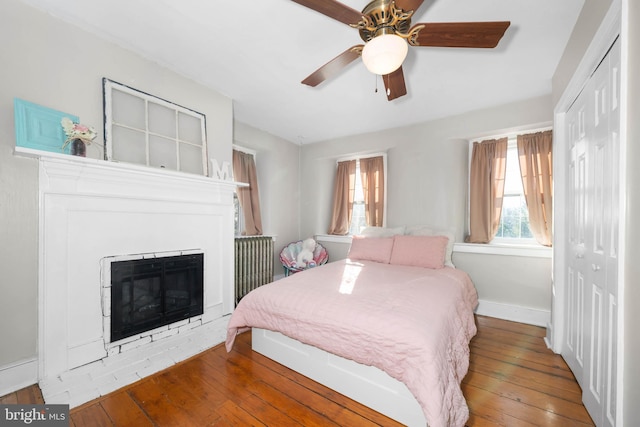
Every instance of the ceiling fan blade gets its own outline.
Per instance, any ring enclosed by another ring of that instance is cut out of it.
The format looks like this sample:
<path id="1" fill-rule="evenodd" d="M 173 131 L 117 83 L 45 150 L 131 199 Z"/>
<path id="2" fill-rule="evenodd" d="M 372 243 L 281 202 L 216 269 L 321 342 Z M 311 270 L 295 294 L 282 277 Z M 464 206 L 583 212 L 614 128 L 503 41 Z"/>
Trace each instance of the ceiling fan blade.
<path id="1" fill-rule="evenodd" d="M 329 17 L 337 20 L 348 25 L 358 23 L 362 18 L 362 13 L 335 0 L 292 0 L 299 4 L 321 13 Z"/>
<path id="2" fill-rule="evenodd" d="M 396 0 L 395 2 L 396 6 L 400 8 L 405 11 L 411 11 L 409 10 L 415 11 L 421 6 L 424 0 Z"/>
<path id="3" fill-rule="evenodd" d="M 424 28 L 420 29 L 415 37 L 409 38 L 409 45 L 418 46 L 453 47 L 476 48 L 495 48 L 511 23 L 508 21 L 501 21 L 497 22 L 477 22 L 455 23 L 422 23 L 414 25 L 410 31 L 423 24 Z"/>
<path id="4" fill-rule="evenodd" d="M 407 94 L 402 66 L 395 71 L 382 77 L 383 79 L 387 95 L 388 101 L 391 101 L 395 99 L 403 96 Z"/>
<path id="5" fill-rule="evenodd" d="M 360 56 L 362 51 L 363 45 L 357 45 L 348 49 L 321 67 L 303 80 L 301 83 L 314 87 L 336 74 Z"/>

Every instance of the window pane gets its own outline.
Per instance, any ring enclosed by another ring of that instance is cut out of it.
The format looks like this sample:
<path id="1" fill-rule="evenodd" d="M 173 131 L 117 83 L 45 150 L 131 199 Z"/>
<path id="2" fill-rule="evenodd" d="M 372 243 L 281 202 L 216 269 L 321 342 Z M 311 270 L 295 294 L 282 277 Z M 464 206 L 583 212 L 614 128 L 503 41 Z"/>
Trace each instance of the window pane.
<path id="1" fill-rule="evenodd" d="M 146 133 L 116 126 L 114 124 L 112 142 L 113 158 L 119 161 L 141 164 L 146 164 L 147 160 L 146 153 L 146 145 L 145 134 Z"/>
<path id="2" fill-rule="evenodd" d="M 520 172 L 518 153 L 517 147 L 509 147 L 507 154 L 506 172 L 505 179 L 505 188 L 504 190 L 505 194 L 523 194 L 522 180 Z"/>
<path id="3" fill-rule="evenodd" d="M 504 196 L 502 214 L 500 224 L 496 237 L 509 238 L 531 238 L 533 237 L 529 229 L 529 225 L 528 212 L 524 196 L 519 195 Z"/>
<path id="4" fill-rule="evenodd" d="M 202 150 L 201 146 L 194 146 L 190 144 L 184 143 L 179 143 L 180 157 L 180 171 L 198 174 L 203 174 Z"/>
<path id="5" fill-rule="evenodd" d="M 150 135 L 149 140 L 149 165 L 156 167 L 177 170 L 176 141 L 156 136 Z"/>
<path id="6" fill-rule="evenodd" d="M 364 201 L 354 202 L 353 207 L 352 218 L 350 226 L 349 235 L 357 235 L 361 233 L 362 229 L 366 227 L 366 220 L 365 216 Z"/>
<path id="7" fill-rule="evenodd" d="M 362 181 L 360 171 L 360 163 L 358 159 L 356 162 L 354 202 L 352 215 L 349 232 L 350 235 L 358 235 L 366 226 L 366 220 L 364 202 L 364 195 Z"/>
<path id="8" fill-rule="evenodd" d="M 172 138 L 176 138 L 176 114 L 175 110 L 170 109 L 161 105 L 151 102 L 148 103 L 149 119 L 149 131 L 160 135 Z"/>
<path id="9" fill-rule="evenodd" d="M 118 90 L 113 90 L 112 95 L 112 120 L 116 123 L 143 130 L 146 129 L 145 116 L 145 103 L 143 99 Z"/>
<path id="10" fill-rule="evenodd" d="M 502 213 L 499 228 L 495 238 L 516 239 L 533 239 L 529 226 L 528 210 L 524 196 L 520 170 L 517 146 L 515 140 L 510 140 L 507 155 L 504 196 Z"/>
<path id="11" fill-rule="evenodd" d="M 202 121 L 194 117 L 181 112 L 178 112 L 178 124 L 179 138 L 180 140 L 190 142 L 198 145 L 202 145 L 202 134 L 201 129 Z"/>

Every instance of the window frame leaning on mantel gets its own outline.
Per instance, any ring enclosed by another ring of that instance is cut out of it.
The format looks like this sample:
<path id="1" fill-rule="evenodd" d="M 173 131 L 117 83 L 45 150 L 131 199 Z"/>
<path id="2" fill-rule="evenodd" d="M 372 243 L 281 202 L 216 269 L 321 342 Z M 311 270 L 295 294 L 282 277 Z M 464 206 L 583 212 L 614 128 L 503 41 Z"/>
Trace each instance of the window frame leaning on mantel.
<path id="1" fill-rule="evenodd" d="M 103 77 L 105 160 L 137 164 L 152 167 L 208 176 L 208 169 L 206 135 L 206 116 L 201 113 Z"/>

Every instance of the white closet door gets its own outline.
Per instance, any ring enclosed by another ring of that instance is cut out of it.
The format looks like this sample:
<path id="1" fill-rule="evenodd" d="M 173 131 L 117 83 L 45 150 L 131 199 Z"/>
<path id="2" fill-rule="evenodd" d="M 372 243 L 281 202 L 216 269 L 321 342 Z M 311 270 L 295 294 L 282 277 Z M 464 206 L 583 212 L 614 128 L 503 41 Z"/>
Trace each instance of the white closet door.
<path id="1" fill-rule="evenodd" d="M 584 90 L 567 113 L 567 126 L 569 146 L 569 151 L 567 169 L 567 205 L 566 226 L 569 243 L 566 247 L 567 254 L 566 289 L 567 296 L 565 300 L 566 330 L 564 335 L 566 342 L 563 348 L 562 355 L 574 373 L 578 382 L 582 386 L 584 362 L 585 288 L 585 269 L 587 207 L 586 203 L 587 147 L 586 137 L 587 133 L 586 122 L 591 113 L 588 109 L 592 105 L 588 101 L 588 91 Z"/>
<path id="2" fill-rule="evenodd" d="M 568 214 L 566 223 L 570 243 L 567 247 L 567 303 L 566 344 L 562 353 L 582 388 L 585 406 L 598 426 L 615 426 L 616 376 L 618 257 L 619 192 L 619 57 L 619 45 L 617 41 L 592 76 L 582 92 L 567 114 L 570 146 L 567 169 Z"/>
<path id="3" fill-rule="evenodd" d="M 589 346 L 585 360 L 585 378 L 589 380 L 583 385 L 583 399 L 586 407 L 598 425 L 615 425 L 615 399 L 617 327 L 618 250 L 619 196 L 619 112 L 618 97 L 619 44 L 616 42 L 592 77 L 593 84 L 592 88 L 594 109 L 594 132 L 589 141 L 589 155 L 592 159 L 589 172 L 593 183 L 591 192 L 593 200 L 591 206 L 593 221 L 587 254 L 590 267 L 587 307 L 592 313 L 591 321 L 588 325 Z"/>

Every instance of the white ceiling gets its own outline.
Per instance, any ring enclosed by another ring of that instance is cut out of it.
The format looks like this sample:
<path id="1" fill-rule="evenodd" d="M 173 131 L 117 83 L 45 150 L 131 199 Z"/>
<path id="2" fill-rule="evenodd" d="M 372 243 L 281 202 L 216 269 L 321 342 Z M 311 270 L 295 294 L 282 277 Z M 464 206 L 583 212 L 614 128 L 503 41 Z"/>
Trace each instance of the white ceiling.
<path id="1" fill-rule="evenodd" d="M 408 94 L 391 102 L 387 101 L 383 83 L 366 69 L 360 60 L 355 61 L 336 77 L 314 88 L 300 84 L 301 80 L 349 47 L 362 43 L 357 30 L 289 0 L 22 0 L 28 3 L 136 52 L 197 81 L 233 99 L 235 119 L 296 143 L 302 144 L 406 125 L 551 93 L 551 79 L 585 0 L 425 0 L 411 22 L 511 21 L 511 25 L 496 49 L 422 48 L 412 46 L 403 66 Z M 368 0 L 343 0 L 344 4 L 361 11 Z"/>

